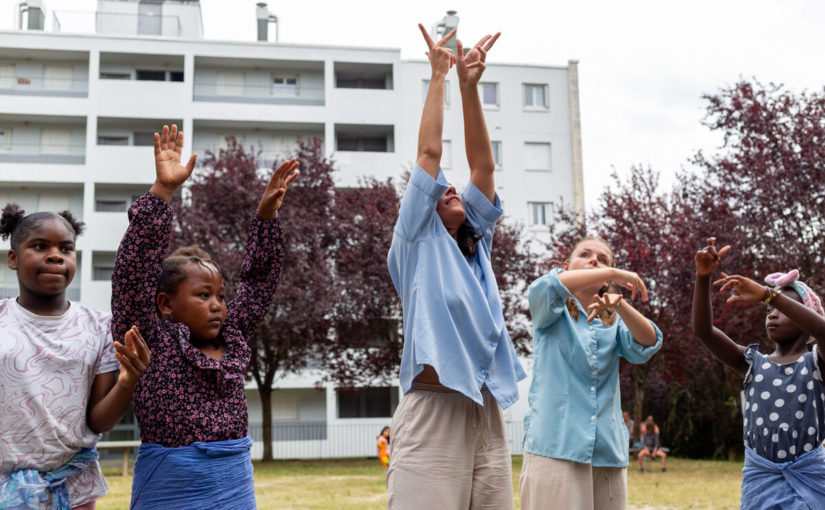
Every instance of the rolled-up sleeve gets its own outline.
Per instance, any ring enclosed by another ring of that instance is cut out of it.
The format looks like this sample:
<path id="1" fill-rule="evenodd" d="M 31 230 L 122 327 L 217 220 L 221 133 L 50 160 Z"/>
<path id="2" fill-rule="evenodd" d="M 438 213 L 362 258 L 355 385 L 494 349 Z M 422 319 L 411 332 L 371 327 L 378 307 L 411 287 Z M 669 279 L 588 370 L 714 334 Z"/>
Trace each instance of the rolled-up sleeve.
<path id="1" fill-rule="evenodd" d="M 559 281 L 558 276 L 563 270 L 556 268 L 546 275 L 534 281 L 530 286 L 528 293 L 529 306 L 534 327 L 543 328 L 550 326 L 563 314 L 565 307 L 565 301 L 574 295 Z"/>
<path id="2" fill-rule="evenodd" d="M 437 179 L 434 179 L 419 166 L 415 165 L 401 201 L 398 220 L 395 229 L 396 234 L 409 241 L 418 238 L 425 232 L 425 228 L 432 220 L 436 212 L 437 201 L 442 196 L 449 186 L 440 168 Z"/>
<path id="3" fill-rule="evenodd" d="M 619 354 L 633 364 L 639 364 L 647 362 L 654 354 L 659 351 L 662 345 L 663 337 L 661 330 L 652 321 L 648 321 L 654 329 L 656 333 L 657 339 L 655 344 L 650 346 L 645 346 L 636 341 L 623 321 L 619 324 L 617 334 L 617 339 L 619 350 Z"/>

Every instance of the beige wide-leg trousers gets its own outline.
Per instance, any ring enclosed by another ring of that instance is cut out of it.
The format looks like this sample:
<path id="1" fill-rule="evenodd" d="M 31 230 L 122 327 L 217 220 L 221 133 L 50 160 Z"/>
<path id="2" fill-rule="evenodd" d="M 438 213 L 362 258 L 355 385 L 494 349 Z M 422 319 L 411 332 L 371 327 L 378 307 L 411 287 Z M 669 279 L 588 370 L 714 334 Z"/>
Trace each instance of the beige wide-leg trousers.
<path id="1" fill-rule="evenodd" d="M 428 386 L 415 383 L 413 390 L 403 397 L 392 420 L 390 446 L 390 461 L 387 476 L 389 510 L 510 510 L 514 508 L 512 478 L 512 462 L 504 432 L 504 425 L 501 408 L 489 392 L 485 391 L 483 407 L 461 394 L 425 390 Z"/>
<path id="2" fill-rule="evenodd" d="M 572 509 L 583 510 L 625 510 L 627 501 L 627 468 L 614 468 L 600 467 L 536 455 L 525 452 L 519 483 L 520 509 L 526 510 Z"/>

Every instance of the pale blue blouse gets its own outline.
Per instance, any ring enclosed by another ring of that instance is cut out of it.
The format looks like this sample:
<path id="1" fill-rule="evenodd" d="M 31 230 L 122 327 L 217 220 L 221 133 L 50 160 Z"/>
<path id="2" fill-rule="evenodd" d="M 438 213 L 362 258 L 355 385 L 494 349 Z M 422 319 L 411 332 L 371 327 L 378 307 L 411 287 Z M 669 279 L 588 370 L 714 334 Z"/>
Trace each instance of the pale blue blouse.
<path id="1" fill-rule="evenodd" d="M 561 269 L 557 269 L 531 283 L 528 296 L 534 328 L 533 378 L 529 392 L 529 409 L 525 419 L 524 451 L 537 455 L 589 464 L 598 467 L 625 467 L 628 463 L 628 432 L 622 417 L 619 378 L 619 355 L 636 364 L 647 362 L 662 346 L 662 332 L 652 323 L 657 335 L 657 342 L 652 346 L 645 347 L 634 340 L 627 327 L 618 315 L 612 325 L 605 325 L 597 318 L 590 323 L 586 321 L 587 315 L 576 299 L 580 314 L 577 319 L 572 318 L 565 304 L 565 300 L 575 296 L 557 279 Z"/>
<path id="2" fill-rule="evenodd" d="M 497 195 L 494 204 L 470 182 L 461 195 L 467 219 L 482 237 L 475 257 L 465 257 L 436 212 L 437 202 L 449 186 L 441 169 L 435 180 L 416 164 L 402 199 L 388 259 L 389 273 L 403 304 L 404 342 L 400 373 L 401 386 L 404 393 L 409 392 L 414 377 L 422 371 L 425 364 L 433 366 L 442 384 L 465 395 L 483 406 L 481 388 L 485 384 L 502 408 L 507 408 L 518 399 L 517 381 L 527 377 L 517 357 L 504 321 L 497 285 L 491 266 L 490 255 L 495 224 L 502 213 Z"/>

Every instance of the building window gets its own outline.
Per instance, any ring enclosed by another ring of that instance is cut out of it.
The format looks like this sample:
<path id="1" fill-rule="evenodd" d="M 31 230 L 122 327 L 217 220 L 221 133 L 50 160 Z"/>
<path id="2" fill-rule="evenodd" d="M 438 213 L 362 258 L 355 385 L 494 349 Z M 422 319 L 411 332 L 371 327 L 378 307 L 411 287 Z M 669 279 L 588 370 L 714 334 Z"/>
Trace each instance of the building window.
<path id="1" fill-rule="evenodd" d="M 100 79 L 124 80 L 131 80 L 132 78 L 131 73 L 121 72 L 108 72 L 100 71 Z"/>
<path id="2" fill-rule="evenodd" d="M 125 200 L 96 200 L 95 205 L 95 212 L 127 212 L 127 204 Z"/>
<path id="3" fill-rule="evenodd" d="M 495 165 L 495 169 L 501 169 L 502 165 L 502 145 L 500 141 L 492 141 L 491 143 Z"/>
<path id="4" fill-rule="evenodd" d="M 547 85 L 539 84 L 523 84 L 524 92 L 524 108 L 546 109 L 548 108 L 547 95 Z"/>
<path id="5" fill-rule="evenodd" d="M 551 143 L 525 143 L 525 170 L 551 170 Z"/>
<path id="6" fill-rule="evenodd" d="M 4 128 L 0 128 L 0 150 L 10 150 L 11 140 L 11 130 Z"/>
<path id="7" fill-rule="evenodd" d="M 0 88 L 10 88 L 14 87 L 17 82 L 16 69 L 16 64 L 0 64 Z"/>
<path id="8" fill-rule="evenodd" d="M 385 387 L 374 387 L 370 388 L 363 388 L 353 391 L 337 391 L 338 405 L 338 418 L 387 418 L 391 417 L 396 407 L 397 403 L 392 394 L 395 388 Z"/>
<path id="9" fill-rule="evenodd" d="M 353 136 L 339 135 L 337 138 L 337 150 L 342 151 L 371 152 L 388 152 L 387 147 L 387 141 L 386 137 L 378 136 Z"/>
<path id="10" fill-rule="evenodd" d="M 452 145 L 450 140 L 442 140 L 442 154 L 441 158 L 440 165 L 442 169 L 448 169 L 452 168 Z"/>
<path id="11" fill-rule="evenodd" d="M 112 277 L 113 267 L 99 266 L 93 266 L 93 272 L 92 279 L 95 281 L 111 281 Z"/>
<path id="12" fill-rule="evenodd" d="M 479 86 L 481 99 L 484 106 L 495 107 L 499 106 L 498 89 L 498 83 L 480 83 Z"/>
<path id="13" fill-rule="evenodd" d="M 67 129 L 59 129 L 45 128 L 41 130 L 41 141 L 40 146 L 42 154 L 69 154 L 71 151 L 71 131 Z"/>
<path id="14" fill-rule="evenodd" d="M 138 34 L 143 35 L 162 35 L 162 0 L 140 0 L 138 10 Z"/>
<path id="15" fill-rule="evenodd" d="M 169 81 L 174 82 L 183 82 L 184 80 L 184 75 L 183 71 L 169 71 Z"/>
<path id="16" fill-rule="evenodd" d="M 444 102 L 445 108 L 449 107 L 450 103 L 450 81 L 446 79 L 445 83 L 444 98 Z M 426 101 L 426 97 L 429 89 L 430 80 L 423 80 L 423 101 Z"/>
<path id="17" fill-rule="evenodd" d="M 245 86 L 245 77 L 244 73 L 240 72 L 218 71 L 216 75 L 216 87 L 215 91 L 217 95 L 234 96 L 241 96 L 244 94 Z"/>
<path id="18" fill-rule="evenodd" d="M 154 146 L 154 132 L 134 132 L 134 146 Z"/>
<path id="19" fill-rule="evenodd" d="M 69 90 L 73 89 L 74 73 L 74 66 L 50 65 L 44 65 L 43 88 L 47 90 Z"/>
<path id="20" fill-rule="evenodd" d="M 298 96 L 298 76 L 273 76 L 272 95 L 277 96 Z"/>
<path id="21" fill-rule="evenodd" d="M 166 71 L 162 70 L 148 70 L 136 69 L 136 80 L 143 81 L 166 81 Z"/>
<path id="22" fill-rule="evenodd" d="M 125 135 L 122 136 L 118 135 L 98 135 L 97 142 L 98 145 L 117 145 L 124 146 L 129 145 L 129 137 Z"/>
<path id="23" fill-rule="evenodd" d="M 532 226 L 547 226 L 550 215 L 550 203 L 538 202 L 528 202 L 528 206 L 530 211 L 530 220 Z"/>
<path id="24" fill-rule="evenodd" d="M 57 193 L 42 193 L 38 195 L 38 210 L 42 211 L 59 212 L 69 210 L 69 196 Z"/>

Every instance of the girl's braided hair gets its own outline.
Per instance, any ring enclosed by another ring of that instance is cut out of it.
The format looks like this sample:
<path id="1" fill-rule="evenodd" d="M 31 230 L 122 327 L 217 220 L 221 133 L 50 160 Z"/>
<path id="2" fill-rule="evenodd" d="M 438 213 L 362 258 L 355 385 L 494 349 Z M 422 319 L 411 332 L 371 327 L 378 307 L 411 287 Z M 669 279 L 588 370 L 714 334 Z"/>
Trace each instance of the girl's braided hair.
<path id="1" fill-rule="evenodd" d="M 161 292 L 169 294 L 174 294 L 179 284 L 188 277 L 183 267 L 189 263 L 194 263 L 206 268 L 211 271 L 214 270 L 224 279 L 219 266 L 211 257 L 211 255 L 197 245 L 191 245 L 183 247 L 177 249 L 165 259 L 162 264 L 162 272 L 158 282 L 157 293 Z"/>

